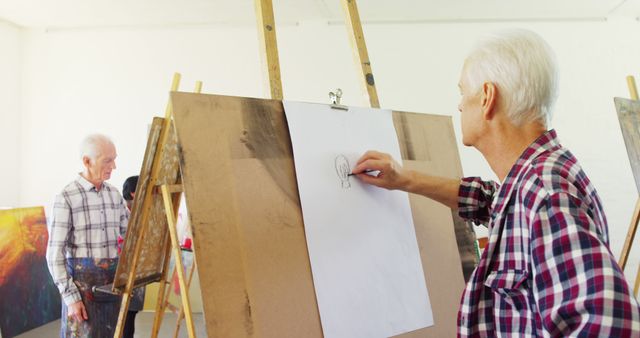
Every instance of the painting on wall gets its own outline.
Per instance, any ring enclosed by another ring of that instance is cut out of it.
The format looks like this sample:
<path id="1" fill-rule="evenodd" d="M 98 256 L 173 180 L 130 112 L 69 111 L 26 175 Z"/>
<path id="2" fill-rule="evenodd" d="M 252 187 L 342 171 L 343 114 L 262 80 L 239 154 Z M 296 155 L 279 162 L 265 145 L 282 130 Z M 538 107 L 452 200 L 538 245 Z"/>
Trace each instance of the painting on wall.
<path id="1" fill-rule="evenodd" d="M 34 207 L 4 210 L 0 210 L 0 300 L 0 331 L 2 337 L 9 338 L 47 323 L 60 317 L 61 302 L 59 293 L 53 282 L 48 270 L 45 258 L 48 235 L 45 216 L 44 207 Z"/>

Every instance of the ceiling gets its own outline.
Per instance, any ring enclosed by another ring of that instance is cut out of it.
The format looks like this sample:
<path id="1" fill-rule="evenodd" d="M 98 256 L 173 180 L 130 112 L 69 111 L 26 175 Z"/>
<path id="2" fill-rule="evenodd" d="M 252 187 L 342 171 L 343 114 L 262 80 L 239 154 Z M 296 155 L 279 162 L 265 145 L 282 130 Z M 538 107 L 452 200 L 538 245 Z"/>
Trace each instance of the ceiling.
<path id="1" fill-rule="evenodd" d="M 44 0 L 0 0 L 0 18 L 4 21 L 23 27 L 64 28 L 118 26 L 206 25 L 211 24 L 255 24 L 254 0 Z M 607 18 L 620 17 L 636 20 L 640 17 L 640 0 L 363 0 L 359 0 L 358 5 L 362 22 L 368 23 L 405 22 L 454 22 L 477 21 L 540 21 L 603 20 Z M 309 21 L 341 22 L 343 18 L 341 0 L 272 0 L 277 22 L 290 23 Z"/>

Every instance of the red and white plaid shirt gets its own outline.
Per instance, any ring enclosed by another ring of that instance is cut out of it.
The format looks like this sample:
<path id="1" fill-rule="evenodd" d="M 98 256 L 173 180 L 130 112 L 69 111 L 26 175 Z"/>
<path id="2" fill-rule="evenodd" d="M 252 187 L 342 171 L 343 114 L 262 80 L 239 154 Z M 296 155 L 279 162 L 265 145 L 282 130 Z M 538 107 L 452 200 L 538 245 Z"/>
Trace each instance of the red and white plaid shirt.
<path id="1" fill-rule="evenodd" d="M 499 188 L 494 182 L 485 182 L 477 178 L 463 178 L 459 192 L 459 213 L 461 217 L 489 227 L 489 240 L 479 263 L 464 290 L 458 315 L 458 336 L 487 337 L 549 337 L 640 337 L 640 309 L 609 247 L 607 223 L 598 194 L 573 155 L 559 144 L 555 131 L 551 130 L 545 133 L 523 152 Z"/>

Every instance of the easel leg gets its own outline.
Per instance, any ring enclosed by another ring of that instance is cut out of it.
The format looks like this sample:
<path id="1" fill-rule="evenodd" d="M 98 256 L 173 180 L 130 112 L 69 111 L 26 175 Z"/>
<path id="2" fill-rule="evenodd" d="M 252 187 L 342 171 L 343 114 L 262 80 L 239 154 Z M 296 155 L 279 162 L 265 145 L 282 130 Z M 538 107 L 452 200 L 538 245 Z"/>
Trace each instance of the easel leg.
<path id="1" fill-rule="evenodd" d="M 114 334 L 114 338 L 118 338 L 122 337 L 124 326 L 126 319 L 130 302 L 132 289 L 131 285 L 128 282 L 123 293 L 116 328 Z"/>
<path id="2" fill-rule="evenodd" d="M 164 313 L 164 309 L 162 305 L 164 301 L 164 293 L 166 282 L 164 279 L 159 282 L 157 298 L 155 310 L 155 314 L 154 319 L 151 336 L 153 338 L 157 338 L 159 331 L 162 321 Z"/>
<path id="3" fill-rule="evenodd" d="M 258 23 L 259 38 L 262 49 L 261 58 L 265 66 L 270 92 L 270 98 L 278 100 L 282 100 L 283 97 L 277 42 L 272 0 L 255 0 L 255 5 Z"/>
<path id="4" fill-rule="evenodd" d="M 380 108 L 379 100 L 371 67 L 371 63 L 369 58 L 359 13 L 358 8 L 356 4 L 356 0 L 342 0 L 345 17 L 345 21 L 349 34 L 353 52 L 357 64 L 361 70 L 361 77 L 360 83 L 362 84 L 364 91 L 368 95 L 371 108 Z"/>
<path id="5" fill-rule="evenodd" d="M 158 336 L 159 332 L 163 319 L 166 310 L 166 306 L 170 295 L 170 291 L 173 285 L 173 272 L 170 276 L 171 279 L 167 286 L 167 278 L 166 273 L 165 274 L 159 283 L 157 299 L 154 320 L 151 337 L 155 338 Z M 169 264 L 170 259 L 167 259 L 163 271 L 166 271 L 167 271 Z M 167 251 L 164 257 L 168 257 L 170 254 L 170 247 L 167 247 Z"/>
<path id="6" fill-rule="evenodd" d="M 640 197 L 636 203 L 635 209 L 632 218 L 622 251 L 619 261 L 619 264 L 622 271 L 625 269 L 629 253 L 634 240 L 639 220 L 640 220 Z"/>
<path id="7" fill-rule="evenodd" d="M 175 259 L 175 266 L 177 271 L 179 284 L 180 284 L 181 298 L 186 320 L 188 333 L 190 338 L 195 338 L 195 330 L 192 315 L 187 286 L 184 274 L 184 270 L 180 247 L 177 236 L 176 226 L 173 203 L 167 185 L 162 185 L 161 187 L 169 229 L 169 232 L 171 237 L 172 249 Z"/>
<path id="8" fill-rule="evenodd" d="M 174 332 L 174 338 L 177 338 L 181 324 L 181 322 L 184 317 L 184 310 L 181 308 L 178 315 L 176 322 L 176 326 Z M 187 283 L 187 288 L 190 289 L 190 287 L 195 269 L 196 269 L 196 267 L 195 254 L 193 257 L 193 262 L 191 266 Z"/>

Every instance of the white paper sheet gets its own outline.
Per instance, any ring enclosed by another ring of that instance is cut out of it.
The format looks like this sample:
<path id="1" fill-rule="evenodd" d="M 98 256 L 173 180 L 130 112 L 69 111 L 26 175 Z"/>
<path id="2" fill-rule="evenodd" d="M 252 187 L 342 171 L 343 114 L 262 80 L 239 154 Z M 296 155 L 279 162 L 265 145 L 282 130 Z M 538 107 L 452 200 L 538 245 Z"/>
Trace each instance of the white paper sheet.
<path id="1" fill-rule="evenodd" d="M 365 150 L 375 149 L 389 153 L 397 160 L 401 157 L 391 112 L 386 110 L 351 107 L 348 111 L 332 109 L 327 105 L 292 102 L 283 102 L 290 132 L 311 266 L 324 336 L 329 338 L 338 337 L 387 337 L 433 325 L 433 318 L 416 239 L 408 197 L 404 192 L 390 191 L 363 184 L 356 178 L 347 176 Z"/>

